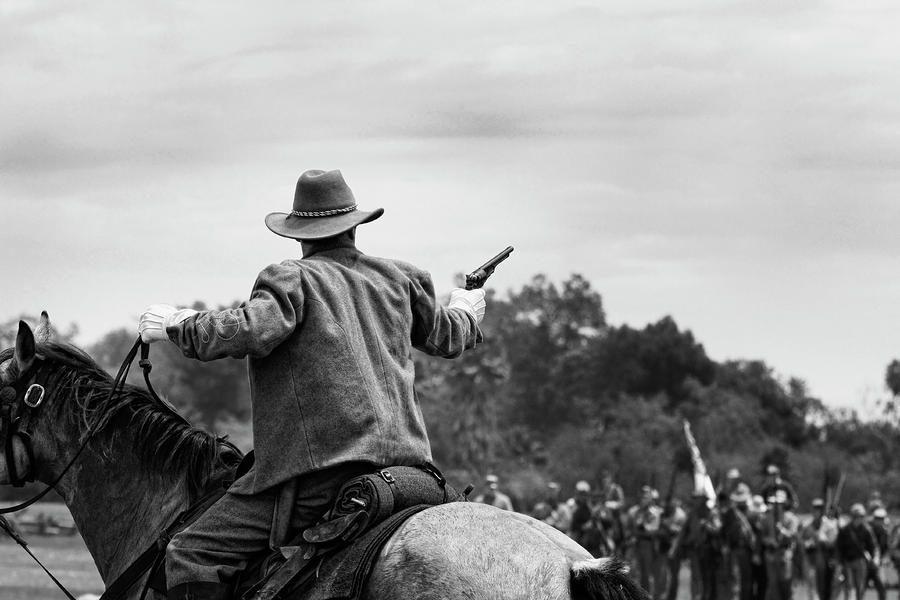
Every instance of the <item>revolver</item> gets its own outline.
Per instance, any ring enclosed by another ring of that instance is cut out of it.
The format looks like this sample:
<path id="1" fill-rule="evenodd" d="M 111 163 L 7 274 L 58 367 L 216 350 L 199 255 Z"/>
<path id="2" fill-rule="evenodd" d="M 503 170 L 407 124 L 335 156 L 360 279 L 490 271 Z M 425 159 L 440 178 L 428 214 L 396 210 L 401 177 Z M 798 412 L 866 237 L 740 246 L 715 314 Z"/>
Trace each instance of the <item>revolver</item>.
<path id="1" fill-rule="evenodd" d="M 465 276 L 466 281 L 465 288 L 467 290 L 477 289 L 482 287 L 490 276 L 494 271 L 498 264 L 508 258 L 514 248 L 509 246 L 472 272 Z"/>

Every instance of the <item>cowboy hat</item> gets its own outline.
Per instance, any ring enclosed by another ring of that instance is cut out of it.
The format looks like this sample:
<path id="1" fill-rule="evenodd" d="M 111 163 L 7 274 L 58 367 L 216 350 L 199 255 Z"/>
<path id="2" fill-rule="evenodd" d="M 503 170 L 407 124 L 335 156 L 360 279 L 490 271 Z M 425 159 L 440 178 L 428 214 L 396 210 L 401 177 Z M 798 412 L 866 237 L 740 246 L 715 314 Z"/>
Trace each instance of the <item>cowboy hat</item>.
<path id="1" fill-rule="evenodd" d="M 266 216 L 265 223 L 270 230 L 280 236 L 300 240 L 314 240 L 332 237 L 349 230 L 361 224 L 375 220 L 383 214 L 383 208 L 378 208 L 373 211 L 358 210 L 354 196 L 339 170 L 326 171 L 316 170 L 308 170 L 301 175 L 297 183 L 291 213 L 272 212 Z"/>

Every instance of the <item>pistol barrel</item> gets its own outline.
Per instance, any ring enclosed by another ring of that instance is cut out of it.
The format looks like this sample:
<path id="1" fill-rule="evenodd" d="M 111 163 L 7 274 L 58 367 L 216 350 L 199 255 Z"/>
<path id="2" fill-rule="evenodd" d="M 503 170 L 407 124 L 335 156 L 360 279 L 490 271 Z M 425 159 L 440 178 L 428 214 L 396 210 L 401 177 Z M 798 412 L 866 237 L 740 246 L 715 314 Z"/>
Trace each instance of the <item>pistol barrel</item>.
<path id="1" fill-rule="evenodd" d="M 473 272 L 466 275 L 466 290 L 481 288 L 493 272 L 498 264 L 508 258 L 514 249 L 512 246 L 509 246 L 488 261 Z"/>

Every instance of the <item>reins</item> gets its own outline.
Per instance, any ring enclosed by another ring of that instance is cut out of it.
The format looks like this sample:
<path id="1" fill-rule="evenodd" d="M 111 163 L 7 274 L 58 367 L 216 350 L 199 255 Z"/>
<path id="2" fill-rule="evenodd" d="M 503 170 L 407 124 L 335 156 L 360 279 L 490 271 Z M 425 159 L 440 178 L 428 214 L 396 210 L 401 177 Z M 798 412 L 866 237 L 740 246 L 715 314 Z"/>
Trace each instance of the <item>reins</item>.
<path id="1" fill-rule="evenodd" d="M 32 505 L 45 496 L 58 485 L 78 459 L 100 427 L 102 421 L 97 421 L 92 425 L 78 450 L 54 481 L 43 490 L 31 498 L 21 503 L 8 507 L 0 508 L 0 528 L 5 532 L 30 555 L 66 596 L 70 600 L 77 600 L 66 588 L 41 562 L 29 549 L 25 540 L 16 532 L 3 515 L 20 511 Z M 182 421 L 188 423 L 171 405 L 157 394 L 150 381 L 149 374 L 152 368 L 149 358 L 149 344 L 145 343 L 138 337 L 120 367 L 109 393 L 109 400 L 112 401 L 124 384 L 133 362 L 140 349 L 141 355 L 139 365 L 143 372 L 146 387 L 152 398 L 157 402 L 169 413 Z M 146 568 L 141 571 L 146 573 Z M 26 406 L 32 406 L 26 402 Z M 143 593 L 146 594 L 146 587 Z"/>
<path id="2" fill-rule="evenodd" d="M 139 349 L 142 349 L 141 367 L 144 371 L 145 380 L 152 397 L 160 402 L 170 411 L 177 414 L 169 404 L 161 400 L 152 388 L 149 379 L 149 372 L 152 367 L 149 361 L 149 345 L 142 342 L 139 336 L 128 353 L 119 370 L 109 394 L 109 400 L 113 399 L 124 383 Z M 54 481 L 46 486 L 44 490 L 24 502 L 8 507 L 0 508 L 0 516 L 20 511 L 30 506 L 45 496 L 58 485 L 80 456 L 99 428 L 101 422 L 97 421 L 90 429 L 81 445 L 67 464 Z"/>

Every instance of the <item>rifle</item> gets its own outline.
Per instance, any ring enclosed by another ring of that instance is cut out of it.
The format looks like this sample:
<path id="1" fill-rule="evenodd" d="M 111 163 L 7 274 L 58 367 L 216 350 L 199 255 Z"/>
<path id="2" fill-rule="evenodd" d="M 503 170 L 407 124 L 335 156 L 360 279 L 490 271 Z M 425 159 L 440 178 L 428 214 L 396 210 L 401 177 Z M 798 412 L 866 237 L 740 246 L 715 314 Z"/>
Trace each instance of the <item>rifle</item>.
<path id="1" fill-rule="evenodd" d="M 499 264 L 501 262 L 508 258 L 514 249 L 512 246 L 509 246 L 472 272 L 465 276 L 466 280 L 465 290 L 471 290 L 481 288 Z"/>
<path id="2" fill-rule="evenodd" d="M 669 480 L 664 502 L 664 510 L 671 511 L 674 494 L 674 490 L 678 471 L 677 466 L 673 466 L 672 470 L 670 474 Z"/>
<path id="3" fill-rule="evenodd" d="M 773 503 L 772 509 L 773 511 L 773 529 L 775 545 L 776 548 L 781 548 L 785 539 L 785 533 L 781 523 L 782 519 L 783 519 L 784 507 L 782 503 L 777 501 Z"/>

